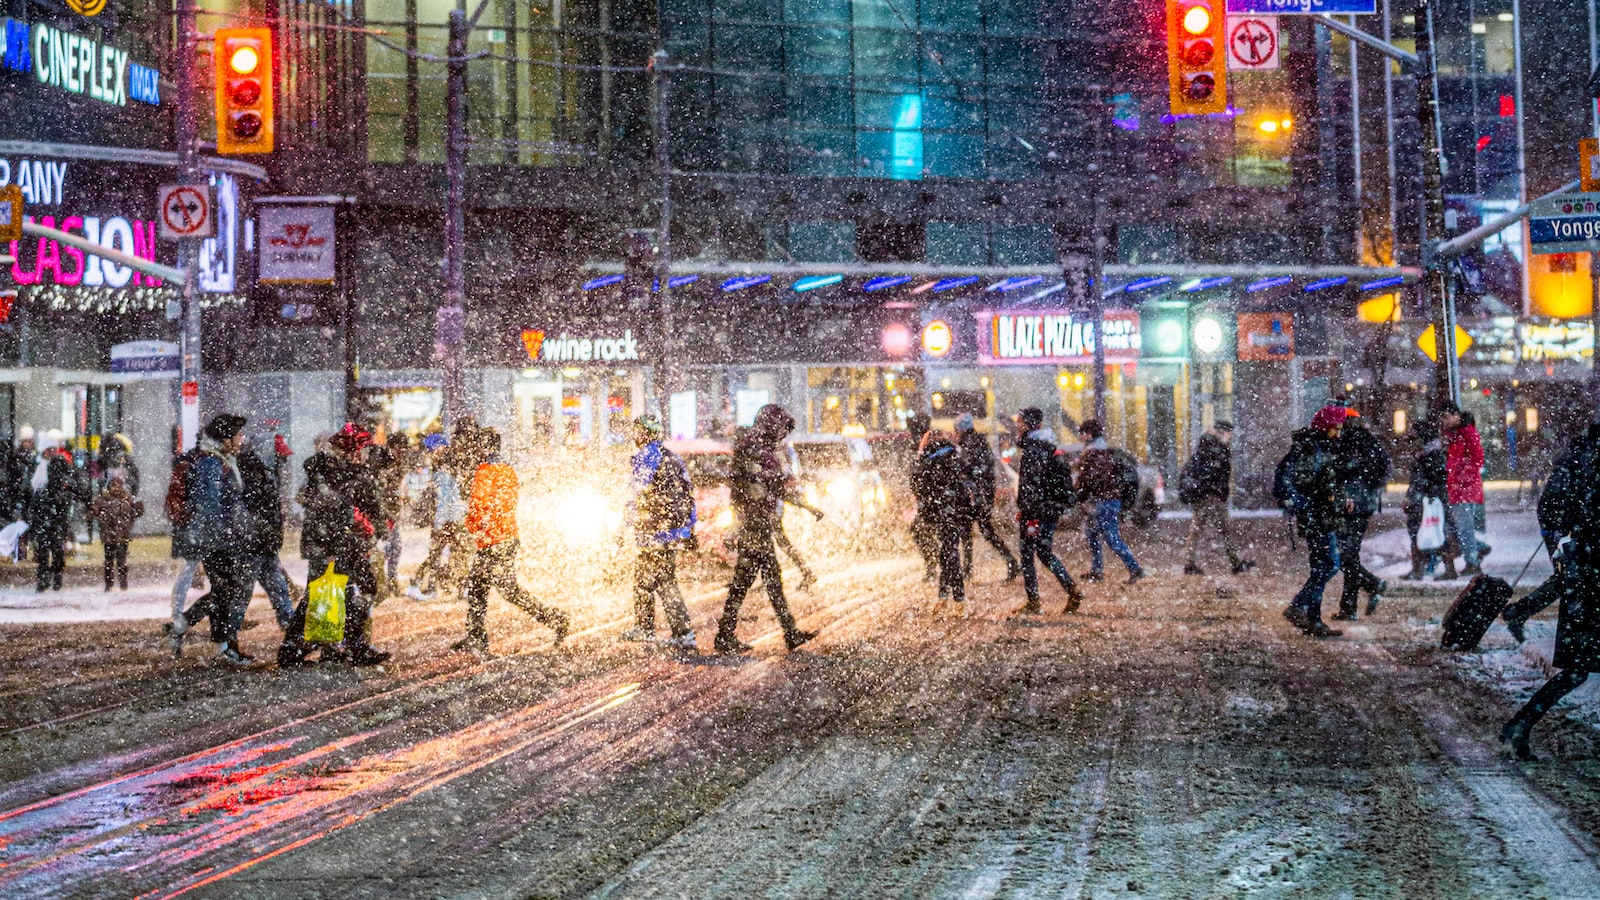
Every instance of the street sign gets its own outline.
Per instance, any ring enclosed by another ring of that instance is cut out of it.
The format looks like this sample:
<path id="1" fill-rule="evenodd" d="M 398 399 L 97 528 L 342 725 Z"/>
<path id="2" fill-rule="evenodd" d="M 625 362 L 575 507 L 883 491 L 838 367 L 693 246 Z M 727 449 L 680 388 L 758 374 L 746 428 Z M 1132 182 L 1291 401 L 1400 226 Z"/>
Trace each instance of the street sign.
<path id="1" fill-rule="evenodd" d="M 333 283 L 336 278 L 336 219 L 334 207 L 325 205 L 309 206 L 270 206 L 260 208 L 258 214 L 260 241 L 258 281 L 270 284 L 297 283 Z"/>
<path id="2" fill-rule="evenodd" d="M 1600 192 L 1563 195 L 1533 202 L 1528 219 L 1531 250 L 1535 255 L 1589 252 L 1600 251 Z"/>
<path id="3" fill-rule="evenodd" d="M 1438 351 L 1435 327 L 1430 323 L 1419 336 L 1417 342 L 1418 346 L 1428 359 L 1437 362 Z M 1455 329 L 1456 339 L 1455 345 L 1456 357 L 1461 358 L 1475 341 L 1472 337 L 1462 326 L 1457 325 Z"/>
<path id="4" fill-rule="evenodd" d="M 1319 15 L 1323 14 L 1358 15 L 1368 15 L 1377 13 L 1377 0 L 1227 0 L 1226 10 L 1229 15 L 1254 13 L 1288 15 Z"/>
<path id="5" fill-rule="evenodd" d="M 1582 139 L 1579 146 L 1580 156 L 1580 190 L 1584 192 L 1600 192 L 1600 139 L 1591 137 Z"/>
<path id="6" fill-rule="evenodd" d="M 179 377 L 181 359 L 180 344 L 168 341 L 132 341 L 114 345 L 110 351 L 110 372 L 132 380 L 173 379 Z"/>
<path id="7" fill-rule="evenodd" d="M 13 183 L 0 190 L 0 244 L 8 243 L 21 240 L 24 215 L 23 196 L 19 185 Z"/>
<path id="8" fill-rule="evenodd" d="M 1274 70 L 1279 68 L 1279 32 L 1276 16 L 1230 16 L 1227 20 L 1225 32 L 1227 36 L 1228 66 L 1230 70 Z"/>
<path id="9" fill-rule="evenodd" d="M 215 236 L 214 204 L 211 185 L 203 183 L 160 186 L 158 190 L 159 229 L 160 237 L 171 240 L 193 238 L 207 238 Z"/>

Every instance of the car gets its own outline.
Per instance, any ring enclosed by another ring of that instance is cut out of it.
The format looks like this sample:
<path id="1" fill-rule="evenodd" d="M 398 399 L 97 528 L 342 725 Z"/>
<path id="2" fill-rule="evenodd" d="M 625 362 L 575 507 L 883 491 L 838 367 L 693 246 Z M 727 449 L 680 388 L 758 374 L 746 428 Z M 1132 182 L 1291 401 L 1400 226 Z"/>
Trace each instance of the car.
<path id="1" fill-rule="evenodd" d="M 814 435 L 789 440 L 786 446 L 799 491 L 807 504 L 823 512 L 825 521 L 832 527 L 857 530 L 875 521 L 886 507 L 888 498 L 883 480 L 875 465 L 871 446 L 864 438 L 827 435 Z"/>

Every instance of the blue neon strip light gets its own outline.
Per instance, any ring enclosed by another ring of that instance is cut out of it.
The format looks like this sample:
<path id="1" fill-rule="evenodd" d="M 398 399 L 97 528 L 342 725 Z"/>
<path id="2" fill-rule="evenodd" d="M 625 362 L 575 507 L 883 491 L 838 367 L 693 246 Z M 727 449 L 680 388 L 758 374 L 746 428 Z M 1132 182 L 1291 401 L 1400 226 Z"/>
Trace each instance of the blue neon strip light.
<path id="1" fill-rule="evenodd" d="M 1246 288 L 1247 292 L 1253 293 L 1285 285 L 1292 283 L 1293 279 L 1287 276 L 1269 278 L 1253 283 Z"/>
<path id="2" fill-rule="evenodd" d="M 986 292 L 1007 292 L 1031 286 L 1040 283 L 1044 280 L 1043 276 L 1019 277 L 1006 278 L 985 288 Z"/>
<path id="3" fill-rule="evenodd" d="M 833 275 L 805 277 L 795 282 L 791 288 L 796 292 L 804 292 L 840 283 L 844 277 L 841 273 Z"/>
<path id="4" fill-rule="evenodd" d="M 613 274 L 596 277 L 582 284 L 582 290 L 592 290 L 621 283 L 624 279 L 624 274 Z"/>
<path id="5" fill-rule="evenodd" d="M 1402 286 L 1405 282 L 1404 276 L 1395 276 L 1369 282 L 1362 285 L 1360 290 L 1367 291 Z"/>
<path id="6" fill-rule="evenodd" d="M 1155 277 L 1137 280 L 1126 285 L 1124 290 L 1131 293 L 1168 284 L 1174 279 L 1170 276 L 1159 276 Z"/>
<path id="7" fill-rule="evenodd" d="M 1345 284 L 1349 281 L 1348 277 L 1341 276 L 1319 280 L 1306 285 L 1305 292 L 1312 292 Z"/>
<path id="8" fill-rule="evenodd" d="M 1223 276 L 1203 279 L 1190 286 L 1186 287 L 1183 291 L 1190 293 L 1202 291 L 1230 284 L 1234 279 L 1230 276 Z"/>
<path id="9" fill-rule="evenodd" d="M 887 276 L 870 279 L 863 284 L 863 290 L 871 292 L 894 287 L 906 284 L 913 280 L 911 276 Z"/>
<path id="10" fill-rule="evenodd" d="M 772 277 L 769 273 L 765 275 L 743 276 L 730 278 L 722 282 L 721 289 L 725 292 L 730 292 L 757 285 L 770 281 Z"/>
<path id="11" fill-rule="evenodd" d="M 942 279 L 934 283 L 931 289 L 934 292 L 943 292 L 972 284 L 980 280 L 978 276 L 965 276 L 967 277 L 950 278 Z"/>

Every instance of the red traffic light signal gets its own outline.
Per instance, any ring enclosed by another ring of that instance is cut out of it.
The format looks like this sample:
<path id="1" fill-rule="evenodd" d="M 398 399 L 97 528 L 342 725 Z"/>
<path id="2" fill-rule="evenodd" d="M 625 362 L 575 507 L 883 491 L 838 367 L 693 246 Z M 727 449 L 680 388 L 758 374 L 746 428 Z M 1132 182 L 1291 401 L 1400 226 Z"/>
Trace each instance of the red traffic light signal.
<path id="1" fill-rule="evenodd" d="M 1199 115 L 1225 112 L 1227 108 L 1226 83 L 1226 58 L 1223 52 L 1225 19 L 1221 0 L 1167 0 L 1167 34 L 1171 112 L 1177 115 Z"/>
<path id="2" fill-rule="evenodd" d="M 266 28 L 227 28 L 217 30 L 214 40 L 215 84 L 218 152 L 222 154 L 270 153 L 274 147 L 274 120 L 273 116 L 274 80 L 271 30 Z"/>

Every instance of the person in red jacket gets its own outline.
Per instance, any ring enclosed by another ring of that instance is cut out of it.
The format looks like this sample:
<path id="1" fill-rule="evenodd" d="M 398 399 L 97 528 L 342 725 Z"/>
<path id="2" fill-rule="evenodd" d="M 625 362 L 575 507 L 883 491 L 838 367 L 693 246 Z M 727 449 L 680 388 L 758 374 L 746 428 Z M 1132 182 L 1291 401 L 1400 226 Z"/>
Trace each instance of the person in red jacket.
<path id="1" fill-rule="evenodd" d="M 1440 410 L 1440 422 L 1446 434 L 1446 483 L 1449 514 L 1464 560 L 1463 574 L 1471 576 L 1481 573 L 1479 545 L 1476 537 L 1477 521 L 1484 499 L 1482 476 L 1484 453 L 1476 427 L 1455 404 L 1449 403 Z M 1445 577 L 1455 576 L 1453 554 L 1447 554 Z"/>
<path id="2" fill-rule="evenodd" d="M 487 652 L 489 647 L 486 626 L 487 600 L 490 588 L 497 588 L 505 600 L 522 609 L 555 632 L 554 642 L 560 645 L 569 631 L 569 619 L 564 613 L 541 604 L 518 583 L 515 567 L 519 546 L 519 538 L 516 521 L 519 485 L 515 470 L 499 456 L 501 442 L 498 433 L 489 428 L 478 431 L 478 445 L 486 460 L 477 467 L 472 482 L 465 525 L 476 540 L 477 550 L 468 579 L 467 590 L 468 612 L 466 637 L 451 646 L 457 651 Z"/>

